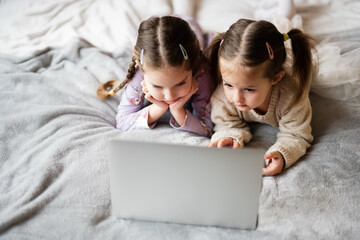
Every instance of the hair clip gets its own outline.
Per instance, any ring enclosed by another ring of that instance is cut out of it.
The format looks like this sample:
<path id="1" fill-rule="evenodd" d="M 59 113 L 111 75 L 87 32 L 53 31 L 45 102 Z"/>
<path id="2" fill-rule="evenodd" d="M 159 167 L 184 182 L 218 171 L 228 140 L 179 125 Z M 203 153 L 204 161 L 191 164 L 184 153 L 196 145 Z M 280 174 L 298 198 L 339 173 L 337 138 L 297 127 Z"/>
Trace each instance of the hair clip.
<path id="1" fill-rule="evenodd" d="M 185 60 L 188 60 L 188 55 L 184 47 L 180 44 L 179 45 L 179 46 L 182 52 L 183 56 Z"/>
<path id="2" fill-rule="evenodd" d="M 144 49 L 141 49 L 140 58 L 140 64 L 143 65 L 143 61 Z"/>
<path id="3" fill-rule="evenodd" d="M 223 44 L 224 40 L 223 38 L 220 42 L 219 46 L 221 46 Z"/>
<path id="4" fill-rule="evenodd" d="M 284 40 L 285 41 L 287 41 L 289 38 L 290 40 L 290 38 L 287 33 L 282 33 Z"/>
<path id="5" fill-rule="evenodd" d="M 272 49 L 268 42 L 266 42 L 266 45 L 268 52 L 270 60 L 273 60 L 274 58 L 274 54 Z"/>

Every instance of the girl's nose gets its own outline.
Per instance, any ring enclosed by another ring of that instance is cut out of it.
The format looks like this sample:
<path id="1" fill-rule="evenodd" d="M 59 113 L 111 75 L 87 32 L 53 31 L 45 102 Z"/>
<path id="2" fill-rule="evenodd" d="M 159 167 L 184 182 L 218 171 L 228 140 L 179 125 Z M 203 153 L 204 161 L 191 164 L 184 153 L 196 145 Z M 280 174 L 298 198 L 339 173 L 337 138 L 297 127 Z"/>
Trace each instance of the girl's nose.
<path id="1" fill-rule="evenodd" d="M 234 96 L 234 102 L 238 103 L 242 103 L 243 101 L 243 96 L 241 92 L 239 91 L 237 91 Z"/>
<path id="2" fill-rule="evenodd" d="M 174 101 L 176 99 L 175 96 L 175 92 L 172 90 L 165 90 L 164 93 L 165 100 L 171 102 L 169 101 Z"/>

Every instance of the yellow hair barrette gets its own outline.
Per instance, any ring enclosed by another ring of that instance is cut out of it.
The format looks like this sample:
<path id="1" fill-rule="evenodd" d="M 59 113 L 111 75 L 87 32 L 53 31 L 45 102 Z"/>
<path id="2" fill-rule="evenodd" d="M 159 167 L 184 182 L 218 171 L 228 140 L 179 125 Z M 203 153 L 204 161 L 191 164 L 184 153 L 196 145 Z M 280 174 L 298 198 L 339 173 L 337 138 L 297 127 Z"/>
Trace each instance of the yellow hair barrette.
<path id="1" fill-rule="evenodd" d="M 290 40 L 290 38 L 287 33 L 282 33 L 284 40 L 285 41 L 287 41 L 289 38 Z"/>

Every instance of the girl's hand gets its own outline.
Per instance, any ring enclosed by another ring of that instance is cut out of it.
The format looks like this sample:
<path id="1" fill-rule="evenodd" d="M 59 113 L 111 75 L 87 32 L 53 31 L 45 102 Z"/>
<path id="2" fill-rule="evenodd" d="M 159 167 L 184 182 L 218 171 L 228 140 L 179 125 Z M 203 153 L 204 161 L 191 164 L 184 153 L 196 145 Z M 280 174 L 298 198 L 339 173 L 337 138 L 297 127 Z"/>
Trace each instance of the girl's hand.
<path id="1" fill-rule="evenodd" d="M 218 140 L 210 143 L 206 146 L 209 147 L 216 147 L 221 148 L 225 146 L 230 146 L 234 149 L 236 148 L 240 148 L 240 145 L 238 141 L 232 138 L 222 138 Z"/>
<path id="2" fill-rule="evenodd" d="M 192 79 L 191 89 L 190 89 L 189 93 L 175 101 L 175 102 L 169 105 L 169 108 L 172 115 L 179 126 L 183 126 L 184 123 L 185 125 L 186 117 L 186 111 L 184 107 L 185 104 L 198 89 L 197 81 L 193 78 Z"/>
<path id="3" fill-rule="evenodd" d="M 266 167 L 264 168 L 263 169 L 263 175 L 267 176 L 271 176 L 276 175 L 282 172 L 283 167 L 285 162 L 283 157 L 281 153 L 277 151 L 272 152 L 268 153 L 263 157 L 268 160 L 268 163 Z"/>
<path id="4" fill-rule="evenodd" d="M 191 88 L 188 94 L 180 98 L 175 102 L 169 105 L 170 110 L 171 112 L 173 111 L 182 110 L 184 106 L 184 105 L 198 89 L 198 85 L 197 81 L 193 78 L 192 79 L 192 83 Z"/>
<path id="5" fill-rule="evenodd" d="M 161 109 L 166 110 L 169 108 L 169 105 L 166 103 L 162 101 L 159 101 L 152 97 L 152 96 L 149 92 L 146 86 L 146 84 L 144 80 L 142 82 L 141 80 L 142 91 L 144 92 L 145 96 L 144 95 L 145 99 L 146 99 L 157 106 L 157 107 Z"/>

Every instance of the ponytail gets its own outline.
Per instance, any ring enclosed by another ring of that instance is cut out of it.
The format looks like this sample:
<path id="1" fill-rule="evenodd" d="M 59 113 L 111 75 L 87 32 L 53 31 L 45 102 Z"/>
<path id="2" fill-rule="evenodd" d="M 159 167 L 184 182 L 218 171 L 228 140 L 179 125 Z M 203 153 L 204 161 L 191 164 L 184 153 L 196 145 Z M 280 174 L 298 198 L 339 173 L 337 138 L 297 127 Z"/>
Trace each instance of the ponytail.
<path id="1" fill-rule="evenodd" d="M 133 57 L 128 69 L 128 71 L 125 81 L 124 79 L 121 83 L 117 80 L 111 80 L 101 85 L 97 88 L 97 97 L 102 100 L 104 100 L 110 96 L 114 95 L 115 93 L 121 89 L 129 82 L 130 82 L 134 75 L 136 71 L 136 65 L 135 57 Z M 117 84 L 118 86 L 114 88 Z"/>
<path id="2" fill-rule="evenodd" d="M 292 70 L 292 75 L 295 80 L 295 84 L 297 92 L 293 101 L 296 103 L 303 98 L 308 95 L 310 88 L 311 84 L 312 68 L 312 55 L 311 50 L 314 46 L 314 39 L 310 36 L 304 33 L 298 29 L 292 29 L 287 33 L 291 41 L 293 57 Z"/>
<path id="3" fill-rule="evenodd" d="M 216 90 L 217 85 L 221 82 L 221 75 L 219 67 L 219 60 L 218 56 L 219 52 L 220 44 L 223 38 L 224 34 L 225 33 L 221 33 L 214 37 L 214 38 L 206 49 L 205 51 L 205 55 L 209 62 L 210 67 L 210 71 L 212 78 L 211 86 L 212 92 Z"/>

